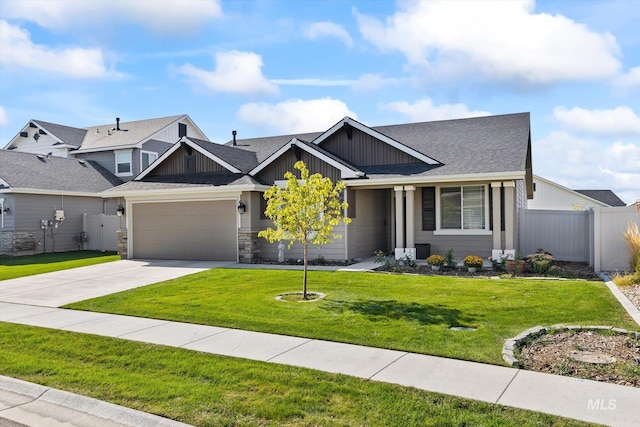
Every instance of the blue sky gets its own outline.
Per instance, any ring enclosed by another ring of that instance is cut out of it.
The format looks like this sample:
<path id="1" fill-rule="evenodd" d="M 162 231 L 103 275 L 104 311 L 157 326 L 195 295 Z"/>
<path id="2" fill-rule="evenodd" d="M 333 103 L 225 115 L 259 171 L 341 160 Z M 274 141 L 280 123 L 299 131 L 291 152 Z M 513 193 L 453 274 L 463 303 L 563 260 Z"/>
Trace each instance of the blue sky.
<path id="1" fill-rule="evenodd" d="M 529 111 L 531 115 L 534 173 L 573 189 L 612 189 L 628 204 L 640 199 L 640 30 L 640 0 L 608 1 L 434 1 L 404 2 L 328 0 L 238 1 L 4 0 L 0 8 L 0 144 L 5 145 L 31 118 L 78 127 L 115 122 L 115 116 L 127 121 L 187 113 L 213 142 L 227 142 L 235 128 L 239 138 L 325 130 L 347 114 L 370 126 Z"/>

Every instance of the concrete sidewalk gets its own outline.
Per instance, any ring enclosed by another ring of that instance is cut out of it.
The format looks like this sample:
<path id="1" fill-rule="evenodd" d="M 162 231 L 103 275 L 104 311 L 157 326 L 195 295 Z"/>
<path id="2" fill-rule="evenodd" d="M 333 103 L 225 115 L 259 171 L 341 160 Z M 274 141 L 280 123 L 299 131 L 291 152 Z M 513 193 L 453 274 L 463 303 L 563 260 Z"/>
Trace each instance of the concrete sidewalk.
<path id="1" fill-rule="evenodd" d="M 0 321 L 85 333 L 170 346 L 209 353 L 309 368 L 406 386 L 613 426 L 637 426 L 640 419 L 640 389 L 477 363 L 390 350 L 302 338 L 143 318 L 61 309 L 60 305 L 117 292 L 222 266 L 251 268 L 255 266 L 232 263 L 208 262 L 123 260 L 109 263 L 12 280 L 0 281 Z M 86 416 L 104 418 L 102 402 L 80 396 L 50 401 L 33 398 L 38 392 L 20 394 L 20 390 L 42 387 L 0 377 L 0 426 L 3 418 L 28 425 L 56 425 L 52 417 L 50 422 L 30 424 L 29 411 L 49 410 L 49 415 L 59 414 L 59 425 L 94 426 L 95 422 L 84 422 Z M 153 421 L 153 415 L 138 413 L 134 424 L 126 424 L 127 416 L 112 415 L 114 425 L 162 425 Z M 346 268 L 326 267 L 321 269 L 365 271 L 375 266 L 371 259 Z M 58 396 L 52 389 L 40 396 Z M 33 406 L 19 403 L 21 398 L 23 402 L 33 401 Z M 149 424 L 144 424 L 144 415 L 149 415 Z"/>
<path id="2" fill-rule="evenodd" d="M 0 303 L 0 321 L 58 329 L 176 347 L 208 353 L 309 368 L 406 386 L 488 402 L 614 426 L 637 426 L 640 419 L 640 389 L 587 380 L 576 379 L 504 367 L 383 349 L 295 337 L 134 317 L 7 303 Z"/>

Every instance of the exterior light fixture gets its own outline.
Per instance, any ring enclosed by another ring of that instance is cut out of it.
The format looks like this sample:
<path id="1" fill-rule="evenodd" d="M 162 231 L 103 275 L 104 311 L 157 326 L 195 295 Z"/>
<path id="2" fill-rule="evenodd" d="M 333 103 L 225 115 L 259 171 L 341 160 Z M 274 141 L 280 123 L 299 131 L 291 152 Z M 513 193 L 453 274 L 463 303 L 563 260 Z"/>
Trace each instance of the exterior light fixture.
<path id="1" fill-rule="evenodd" d="M 116 210 L 117 217 L 118 216 L 123 216 L 125 212 L 125 209 L 123 205 L 119 204 Z"/>
<path id="2" fill-rule="evenodd" d="M 240 214 L 244 214 L 246 211 L 246 206 L 242 200 L 240 200 L 237 207 L 239 215 Z"/>

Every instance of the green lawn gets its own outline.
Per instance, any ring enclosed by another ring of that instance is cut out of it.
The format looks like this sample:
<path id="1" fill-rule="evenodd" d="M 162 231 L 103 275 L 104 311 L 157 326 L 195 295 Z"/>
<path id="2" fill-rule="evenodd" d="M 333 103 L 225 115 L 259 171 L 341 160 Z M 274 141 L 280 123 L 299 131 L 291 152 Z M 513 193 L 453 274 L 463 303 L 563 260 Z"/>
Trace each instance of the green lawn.
<path id="1" fill-rule="evenodd" d="M 86 251 L 76 251 L 72 252 L 67 252 L 15 257 L 0 257 L 0 280 L 4 280 L 73 268 L 90 265 L 119 260 L 119 256 L 112 252 Z"/>
<path id="2" fill-rule="evenodd" d="M 392 385 L 293 367 L 205 354 L 186 350 L 114 339 L 0 322 L 0 374 L 78 393 L 199 426 L 445 426 L 582 426 L 586 424 L 543 414 L 509 408 Z"/>
<path id="3" fill-rule="evenodd" d="M 116 313 L 298 336 L 415 352 L 502 365 L 501 351 L 504 340 L 536 325 L 569 324 L 602 324 L 638 330 L 636 325 L 602 282 L 515 279 L 501 280 L 337 272 L 310 272 L 309 290 L 327 294 L 327 299 L 316 302 L 285 302 L 273 300 L 277 294 L 299 290 L 301 286 L 301 271 L 234 269 L 214 269 L 205 272 L 104 297 L 68 305 L 68 308 Z M 451 326 L 472 327 L 477 331 L 452 331 Z"/>

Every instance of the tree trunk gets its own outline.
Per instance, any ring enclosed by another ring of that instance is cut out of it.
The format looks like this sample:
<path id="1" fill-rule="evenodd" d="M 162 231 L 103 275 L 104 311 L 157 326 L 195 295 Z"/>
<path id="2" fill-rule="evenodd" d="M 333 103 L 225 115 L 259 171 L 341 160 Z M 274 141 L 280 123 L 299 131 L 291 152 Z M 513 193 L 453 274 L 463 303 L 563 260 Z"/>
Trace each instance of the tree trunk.
<path id="1" fill-rule="evenodd" d="M 303 246 L 303 299 L 306 300 L 307 298 L 307 247 L 308 245 L 306 239 Z"/>

